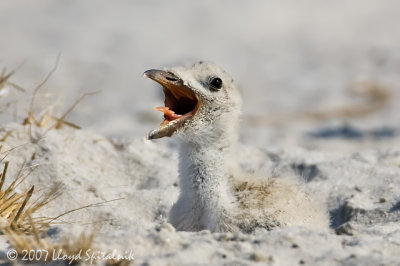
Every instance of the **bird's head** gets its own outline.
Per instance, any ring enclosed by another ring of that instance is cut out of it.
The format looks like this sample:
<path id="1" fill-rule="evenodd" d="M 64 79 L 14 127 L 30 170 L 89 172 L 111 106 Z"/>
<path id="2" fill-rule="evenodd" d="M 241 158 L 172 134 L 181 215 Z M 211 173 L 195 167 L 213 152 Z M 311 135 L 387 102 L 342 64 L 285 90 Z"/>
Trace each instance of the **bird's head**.
<path id="1" fill-rule="evenodd" d="M 241 107 L 241 98 L 233 83 L 232 78 L 221 68 L 213 63 L 203 62 L 198 62 L 189 67 L 176 67 L 163 70 L 149 70 L 144 72 L 144 76 L 152 79 L 162 85 L 165 97 L 164 107 L 155 108 L 164 113 L 164 119 L 159 128 L 150 132 L 148 138 L 153 139 L 161 138 L 167 136 L 177 135 L 186 138 L 199 138 L 206 137 L 217 138 L 225 131 L 232 130 L 232 126 L 236 126 Z"/>

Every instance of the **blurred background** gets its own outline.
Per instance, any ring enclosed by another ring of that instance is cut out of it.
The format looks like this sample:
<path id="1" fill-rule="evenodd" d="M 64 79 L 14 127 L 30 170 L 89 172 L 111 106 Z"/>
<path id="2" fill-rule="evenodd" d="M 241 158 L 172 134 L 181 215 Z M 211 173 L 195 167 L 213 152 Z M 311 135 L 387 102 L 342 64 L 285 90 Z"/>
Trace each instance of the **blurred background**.
<path id="1" fill-rule="evenodd" d="M 39 113 L 42 104 L 59 103 L 56 109 L 62 114 L 84 92 L 100 91 L 100 93 L 85 98 L 68 117 L 69 121 L 109 136 L 138 138 L 144 136 L 160 123 L 162 115 L 153 109 L 163 102 L 162 92 L 155 83 L 141 76 L 146 69 L 190 63 L 199 59 L 217 62 L 231 74 L 242 93 L 244 104 L 241 139 L 246 143 L 257 145 L 280 143 L 304 143 L 304 136 L 311 143 L 320 139 L 345 139 L 383 143 L 397 135 L 400 122 L 399 88 L 400 84 L 400 4 L 397 0 L 281 1 L 127 1 L 79 0 L 60 1 L 48 0 L 25 1 L 1 0 L 0 5 L 0 66 L 12 70 L 23 64 L 9 80 L 27 90 L 23 93 L 10 87 L 10 94 L 0 100 L 11 105 L 2 115 L 2 124 L 14 118 L 21 122 L 26 115 L 32 91 L 41 82 L 54 66 L 57 56 L 62 54 L 56 71 L 39 92 L 36 108 Z"/>

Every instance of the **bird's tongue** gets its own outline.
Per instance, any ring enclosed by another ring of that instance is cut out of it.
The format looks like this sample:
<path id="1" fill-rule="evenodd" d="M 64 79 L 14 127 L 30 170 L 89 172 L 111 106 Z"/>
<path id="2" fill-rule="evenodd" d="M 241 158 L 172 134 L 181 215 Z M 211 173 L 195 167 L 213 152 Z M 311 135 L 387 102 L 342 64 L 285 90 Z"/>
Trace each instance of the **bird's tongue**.
<path id="1" fill-rule="evenodd" d="M 160 111 L 164 113 L 167 120 L 170 121 L 180 118 L 182 115 L 177 114 L 173 111 L 168 108 L 170 107 L 156 107 L 156 110 Z"/>

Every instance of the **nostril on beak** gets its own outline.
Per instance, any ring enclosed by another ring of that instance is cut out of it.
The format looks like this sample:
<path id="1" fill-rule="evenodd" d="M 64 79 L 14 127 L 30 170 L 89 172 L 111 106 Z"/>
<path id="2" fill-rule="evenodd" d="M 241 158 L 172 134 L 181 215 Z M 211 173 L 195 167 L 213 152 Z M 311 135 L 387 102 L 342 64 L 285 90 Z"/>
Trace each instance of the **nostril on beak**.
<path id="1" fill-rule="evenodd" d="M 170 81 L 177 81 L 177 79 L 175 78 L 170 77 L 166 76 L 166 79 Z"/>
<path id="2" fill-rule="evenodd" d="M 171 72 L 166 72 L 165 78 L 169 81 L 173 81 L 174 82 L 180 80 Z"/>

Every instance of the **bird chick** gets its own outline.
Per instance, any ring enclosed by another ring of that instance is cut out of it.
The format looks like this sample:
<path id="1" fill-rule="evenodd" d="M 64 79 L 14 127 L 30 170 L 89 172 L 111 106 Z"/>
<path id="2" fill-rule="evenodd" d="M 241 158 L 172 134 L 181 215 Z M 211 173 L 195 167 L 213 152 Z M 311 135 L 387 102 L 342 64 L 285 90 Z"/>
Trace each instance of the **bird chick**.
<path id="1" fill-rule="evenodd" d="M 147 70 L 144 75 L 162 85 L 165 96 L 165 106 L 156 109 L 164 113 L 164 119 L 159 128 L 150 132 L 147 138 L 152 139 L 175 136 L 181 139 L 179 170 L 180 196 L 170 211 L 169 220 L 177 230 L 188 231 L 197 231 L 207 229 L 214 232 L 239 231 L 250 232 L 259 227 L 270 229 L 279 226 L 294 225 L 327 228 L 329 220 L 326 212 L 309 198 L 296 183 L 280 178 L 259 178 L 241 173 L 235 156 L 238 152 L 238 127 L 241 110 L 241 97 L 234 85 L 232 78 L 220 67 L 212 63 L 199 62 L 189 67 L 176 67 L 163 70 Z"/>

